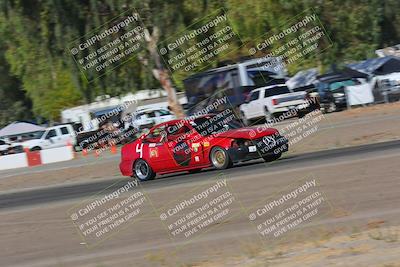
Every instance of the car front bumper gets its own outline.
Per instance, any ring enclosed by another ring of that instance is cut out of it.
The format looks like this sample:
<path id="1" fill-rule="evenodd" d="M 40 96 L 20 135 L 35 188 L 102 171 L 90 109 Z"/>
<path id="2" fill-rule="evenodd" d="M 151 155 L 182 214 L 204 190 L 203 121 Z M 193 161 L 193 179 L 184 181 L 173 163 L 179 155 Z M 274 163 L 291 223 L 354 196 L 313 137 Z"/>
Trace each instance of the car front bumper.
<path id="1" fill-rule="evenodd" d="M 276 114 L 281 114 L 286 113 L 290 111 L 296 111 L 295 113 L 299 114 L 300 113 L 305 114 L 303 113 L 308 113 L 318 108 L 318 105 L 314 104 L 304 103 L 300 104 L 297 104 L 281 106 L 275 107 L 271 112 L 276 116 L 278 115 Z"/>

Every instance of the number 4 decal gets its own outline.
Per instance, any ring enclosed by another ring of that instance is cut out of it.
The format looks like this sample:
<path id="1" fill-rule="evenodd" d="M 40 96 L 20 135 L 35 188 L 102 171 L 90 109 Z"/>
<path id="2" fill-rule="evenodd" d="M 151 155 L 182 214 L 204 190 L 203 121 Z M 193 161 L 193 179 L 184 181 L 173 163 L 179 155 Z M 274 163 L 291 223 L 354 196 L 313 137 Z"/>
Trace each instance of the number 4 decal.
<path id="1" fill-rule="evenodd" d="M 136 147 L 136 152 L 140 154 L 140 156 L 138 157 L 142 158 L 143 154 L 143 144 L 137 144 Z"/>

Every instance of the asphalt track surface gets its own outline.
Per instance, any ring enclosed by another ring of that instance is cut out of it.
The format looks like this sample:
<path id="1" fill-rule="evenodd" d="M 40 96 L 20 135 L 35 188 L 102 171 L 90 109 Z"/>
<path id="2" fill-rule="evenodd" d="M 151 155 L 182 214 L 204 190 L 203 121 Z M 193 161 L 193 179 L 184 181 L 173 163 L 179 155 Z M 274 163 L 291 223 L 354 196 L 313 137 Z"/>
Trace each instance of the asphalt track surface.
<path id="1" fill-rule="evenodd" d="M 377 154 L 384 154 L 394 152 L 400 152 L 400 140 L 353 147 L 343 148 L 331 150 L 309 153 L 283 158 L 277 161 L 265 165 L 262 160 L 257 160 L 239 164 L 232 168 L 224 171 L 227 176 L 233 178 L 239 178 L 251 174 L 261 174 L 267 172 L 277 172 L 294 168 L 313 166 L 329 163 L 333 163 L 337 160 L 345 161 L 348 158 L 362 158 Z M 114 191 L 121 186 L 119 182 L 128 182 L 131 178 L 122 178 L 112 179 L 86 183 L 79 183 L 33 189 L 28 189 L 10 193 L 6 193 L 0 194 L 0 210 L 6 210 L 16 208 L 55 202 L 89 197 L 101 191 L 105 193 Z M 143 189 L 148 190 L 198 182 L 220 172 L 211 168 L 196 174 L 179 173 L 157 177 L 155 180 L 141 183 Z"/>

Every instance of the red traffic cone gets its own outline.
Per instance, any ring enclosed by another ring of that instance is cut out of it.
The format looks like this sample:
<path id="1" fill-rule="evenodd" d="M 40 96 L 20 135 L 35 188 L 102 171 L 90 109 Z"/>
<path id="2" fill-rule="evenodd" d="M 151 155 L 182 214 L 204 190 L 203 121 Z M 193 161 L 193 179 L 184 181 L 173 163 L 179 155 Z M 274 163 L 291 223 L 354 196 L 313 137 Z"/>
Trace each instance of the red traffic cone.
<path id="1" fill-rule="evenodd" d="M 110 150 L 112 154 L 116 154 L 117 152 L 117 148 L 115 144 L 113 143 L 111 146 Z"/>

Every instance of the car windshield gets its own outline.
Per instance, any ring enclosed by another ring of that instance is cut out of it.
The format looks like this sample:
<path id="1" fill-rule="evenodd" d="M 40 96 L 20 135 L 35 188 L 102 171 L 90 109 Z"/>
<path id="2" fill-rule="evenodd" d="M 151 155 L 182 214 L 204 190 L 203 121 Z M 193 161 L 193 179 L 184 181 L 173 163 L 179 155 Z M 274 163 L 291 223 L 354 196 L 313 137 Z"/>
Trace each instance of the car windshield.
<path id="1" fill-rule="evenodd" d="M 276 87 L 270 88 L 265 90 L 265 97 L 269 97 L 277 95 L 285 94 L 290 93 L 290 91 L 288 87 L 284 86 L 278 86 L 280 87 Z"/>
<path id="2" fill-rule="evenodd" d="M 320 91 L 330 92 L 334 92 L 343 87 L 348 86 L 356 85 L 357 83 L 356 81 L 352 80 L 342 80 L 344 81 L 328 82 L 322 82 L 317 85 L 319 86 L 317 86 Z"/>
<path id="3" fill-rule="evenodd" d="M 357 84 L 352 80 L 346 80 L 348 81 L 335 82 L 330 84 L 329 87 L 330 91 L 334 91 L 342 87 L 351 86 Z"/>
<path id="4" fill-rule="evenodd" d="M 242 127 L 241 123 L 233 116 L 225 116 L 221 114 L 207 116 L 194 119 L 192 123 L 191 123 L 197 132 L 203 136 L 208 136 L 229 130 L 238 129 Z"/>
<path id="5" fill-rule="evenodd" d="M 34 132 L 29 134 L 25 136 L 24 137 L 25 142 L 27 140 L 40 139 L 42 137 L 45 132 L 46 131 L 36 131 L 38 132 Z"/>
<path id="6" fill-rule="evenodd" d="M 272 74 L 272 73 L 268 71 L 254 70 L 250 70 L 248 71 L 247 72 L 248 76 L 251 82 L 251 85 L 257 88 L 268 85 L 273 79 L 270 75 Z"/>
<path id="7" fill-rule="evenodd" d="M 137 113 L 136 115 L 136 119 L 141 120 L 139 119 L 144 119 L 148 118 L 148 115 L 147 114 L 142 112 L 143 113 Z"/>
<path id="8" fill-rule="evenodd" d="M 159 110 L 160 115 L 163 116 L 170 115 L 170 112 L 166 110 Z"/>

